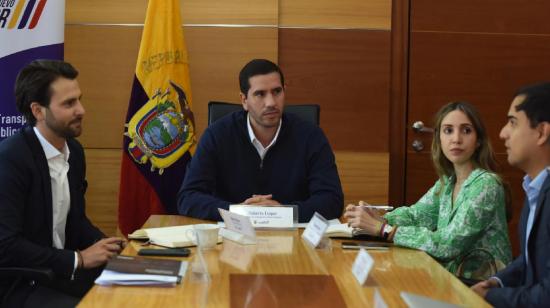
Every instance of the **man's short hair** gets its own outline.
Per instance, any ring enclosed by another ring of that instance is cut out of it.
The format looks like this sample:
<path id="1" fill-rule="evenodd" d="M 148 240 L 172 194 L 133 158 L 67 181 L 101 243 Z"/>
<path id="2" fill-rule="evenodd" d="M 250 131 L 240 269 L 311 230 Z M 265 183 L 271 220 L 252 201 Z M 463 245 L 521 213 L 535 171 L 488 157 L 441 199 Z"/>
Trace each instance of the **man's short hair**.
<path id="1" fill-rule="evenodd" d="M 540 123 L 545 122 L 550 122 L 550 83 L 547 82 L 531 85 L 520 88 L 516 94 L 516 96 L 524 96 L 524 101 L 515 107 L 517 112 L 524 111 L 530 123 L 530 126 L 534 128 Z"/>
<path id="2" fill-rule="evenodd" d="M 268 60 L 264 59 L 254 59 L 246 64 L 242 69 L 239 74 L 239 80 L 241 93 L 243 93 L 246 97 L 248 92 L 250 88 L 250 84 L 249 79 L 257 75 L 265 75 L 273 72 L 277 72 L 280 77 L 281 84 L 284 88 L 284 76 L 281 70 L 278 65 Z"/>
<path id="3" fill-rule="evenodd" d="M 20 71 L 16 79 L 14 93 L 15 91 L 16 106 L 20 113 L 24 115 L 28 122 L 33 126 L 36 124 L 36 120 L 31 111 L 31 103 L 36 102 L 45 107 L 49 107 L 50 101 L 52 94 L 51 84 L 60 77 L 74 80 L 78 75 L 78 71 L 70 64 L 66 62 L 58 60 L 45 60 L 41 59 L 32 61 Z"/>

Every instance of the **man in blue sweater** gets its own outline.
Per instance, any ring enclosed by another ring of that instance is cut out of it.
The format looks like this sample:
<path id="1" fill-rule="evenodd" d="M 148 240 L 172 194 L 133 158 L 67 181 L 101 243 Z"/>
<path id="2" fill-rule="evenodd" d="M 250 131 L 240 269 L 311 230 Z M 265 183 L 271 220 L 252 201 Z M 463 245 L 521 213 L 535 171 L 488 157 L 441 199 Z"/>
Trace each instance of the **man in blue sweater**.
<path id="1" fill-rule="evenodd" d="M 328 219 L 340 217 L 343 209 L 343 195 L 333 152 L 323 132 L 318 126 L 302 120 L 291 114 L 283 113 L 285 98 L 284 76 L 279 67 L 270 61 L 261 59 L 251 61 L 243 67 L 239 76 L 241 100 L 244 110 L 226 116 L 208 127 L 202 136 L 178 195 L 178 209 L 180 214 L 203 219 L 222 220 L 217 208 L 228 209 L 230 204 L 243 204 L 277 206 L 283 204 L 293 204 L 298 206 L 299 221 L 308 222 L 316 211 Z"/>

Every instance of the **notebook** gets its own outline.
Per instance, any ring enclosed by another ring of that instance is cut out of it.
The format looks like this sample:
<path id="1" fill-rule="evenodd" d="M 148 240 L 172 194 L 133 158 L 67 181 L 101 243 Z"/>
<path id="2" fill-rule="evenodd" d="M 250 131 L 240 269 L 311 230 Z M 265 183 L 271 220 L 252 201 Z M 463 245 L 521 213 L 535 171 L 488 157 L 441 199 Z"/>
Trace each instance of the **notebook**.
<path id="1" fill-rule="evenodd" d="M 336 238 L 349 239 L 347 238 L 374 241 L 384 241 L 382 238 L 374 236 L 368 235 L 365 230 L 353 228 L 344 223 L 345 224 L 330 224 L 325 232 L 326 235 L 331 238 Z"/>
<path id="2" fill-rule="evenodd" d="M 193 225 L 185 225 L 183 226 L 176 226 L 156 228 L 139 229 L 128 235 L 128 239 L 139 240 L 149 240 L 153 244 L 160 246 L 172 248 L 196 246 L 195 237 L 193 231 Z M 218 235 L 218 243 L 222 242 L 222 237 Z"/>
<path id="3" fill-rule="evenodd" d="M 188 262 L 175 260 L 159 259 L 158 259 L 120 255 L 110 259 L 100 276 L 96 279 L 95 283 L 99 285 L 145 285 L 172 286 L 180 282 L 186 271 Z"/>

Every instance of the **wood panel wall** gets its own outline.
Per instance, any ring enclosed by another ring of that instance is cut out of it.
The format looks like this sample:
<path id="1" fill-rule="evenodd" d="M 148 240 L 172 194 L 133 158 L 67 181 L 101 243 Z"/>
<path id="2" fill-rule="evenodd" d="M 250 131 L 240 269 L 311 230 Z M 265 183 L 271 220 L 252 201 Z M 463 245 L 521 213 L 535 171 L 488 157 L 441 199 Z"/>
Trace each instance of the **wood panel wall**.
<path id="1" fill-rule="evenodd" d="M 550 2 L 540 0 L 530 1 L 511 0 L 497 1 L 492 0 L 480 2 L 472 0 L 435 2 L 426 0 L 410 1 L 410 18 L 409 107 L 414 104 L 415 108 L 409 108 L 409 125 L 416 120 L 422 120 L 426 123 L 431 123 L 431 119 L 425 115 L 433 115 L 441 104 L 457 99 L 469 101 L 478 107 L 488 129 L 488 133 L 501 167 L 500 171 L 511 184 L 513 197 L 514 215 L 509 227 L 515 254 L 518 250 L 517 227 L 524 196 L 521 186 L 522 172 L 509 166 L 506 161 L 506 155 L 502 141 L 498 137 L 499 132 L 506 121 L 506 114 L 515 92 L 520 86 L 549 79 L 550 63 L 550 25 L 547 21 L 546 13 L 550 11 Z M 421 164 L 423 154 L 414 154 L 407 157 L 414 174 L 415 163 Z M 424 192 L 411 192 L 409 202 L 418 198 Z M 415 135 L 428 143 L 430 138 Z M 414 181 L 423 176 L 419 174 Z M 408 134 L 414 134 L 410 129 Z"/>
<path id="2" fill-rule="evenodd" d="M 341 1 L 325 0 L 279 0 L 279 44 L 278 49 L 279 63 L 284 72 L 287 85 L 287 102 L 292 103 L 317 103 L 321 105 L 321 127 L 325 132 L 335 151 L 346 204 L 363 200 L 386 203 L 388 187 L 389 89 L 391 0 L 345 0 Z"/>
<path id="3" fill-rule="evenodd" d="M 362 199 L 383 203 L 387 201 L 388 165 L 388 111 L 390 0 L 347 0 L 343 2 L 299 0 L 181 0 L 181 10 L 189 56 L 193 104 L 199 137 L 206 127 L 207 103 L 212 100 L 238 101 L 238 71 L 251 58 L 266 58 L 278 62 L 285 73 L 288 87 L 287 103 L 317 103 L 321 105 L 321 125 L 334 148 L 347 204 Z M 108 234 L 115 234 L 117 229 L 118 188 L 122 138 L 124 123 L 147 4 L 146 0 L 93 1 L 79 0 L 66 0 L 65 59 L 74 64 L 80 72 L 79 81 L 83 90 L 86 111 L 84 132 L 80 139 L 85 147 L 87 156 L 89 189 L 87 195 L 89 217 Z"/>
<path id="4" fill-rule="evenodd" d="M 285 70 L 287 87 L 287 101 L 294 103 L 317 103 L 322 106 L 321 125 L 335 149 L 362 152 L 388 152 L 388 124 L 390 31 L 373 30 L 309 29 L 283 28 L 279 32 L 279 59 L 281 67 Z"/>

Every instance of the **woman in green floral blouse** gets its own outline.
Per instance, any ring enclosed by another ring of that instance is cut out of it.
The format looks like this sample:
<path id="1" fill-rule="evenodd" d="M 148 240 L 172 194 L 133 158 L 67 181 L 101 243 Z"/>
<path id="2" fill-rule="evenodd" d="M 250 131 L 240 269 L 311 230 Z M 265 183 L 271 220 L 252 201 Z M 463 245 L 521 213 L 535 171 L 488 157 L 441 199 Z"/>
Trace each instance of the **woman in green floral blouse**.
<path id="1" fill-rule="evenodd" d="M 469 278 L 483 279 L 492 274 L 486 271 L 485 265 L 490 264 L 502 267 L 511 261 L 511 250 L 508 236 L 506 214 L 507 190 L 501 179 L 495 172 L 495 159 L 485 129 L 476 110 L 472 105 L 462 102 L 455 102 L 445 105 L 436 116 L 436 124 L 432 144 L 432 157 L 439 179 L 431 189 L 415 204 L 409 207 L 401 207 L 382 216 L 362 202 L 358 206 L 348 205 L 344 215 L 352 227 L 364 229 L 368 234 L 383 237 L 397 245 L 423 250 L 436 259 L 451 272 Z M 461 267 L 461 262 L 475 254 L 483 256 L 472 263 L 465 262 Z"/>

